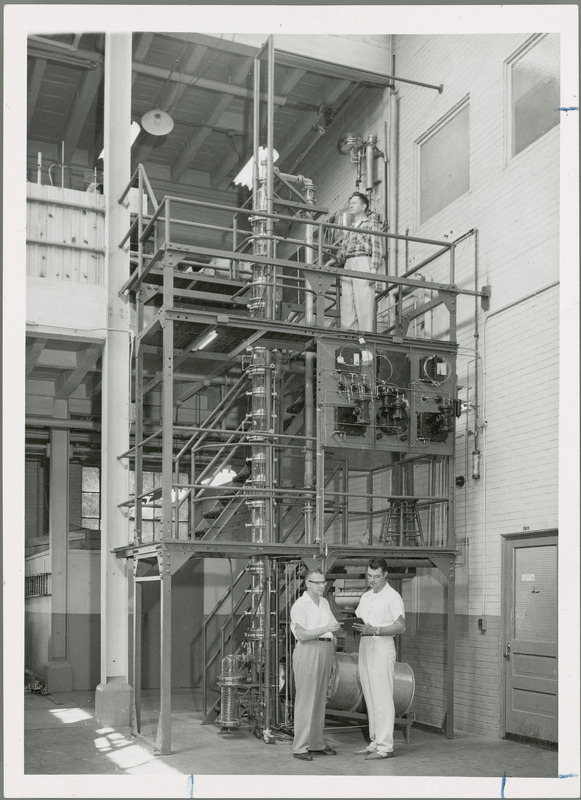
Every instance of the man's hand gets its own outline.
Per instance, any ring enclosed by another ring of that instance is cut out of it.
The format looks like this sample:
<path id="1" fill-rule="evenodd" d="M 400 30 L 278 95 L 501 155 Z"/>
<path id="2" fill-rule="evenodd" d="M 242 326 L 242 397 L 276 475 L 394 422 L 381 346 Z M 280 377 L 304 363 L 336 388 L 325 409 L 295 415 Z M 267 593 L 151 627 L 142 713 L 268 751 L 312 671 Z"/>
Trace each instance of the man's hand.
<path id="1" fill-rule="evenodd" d="M 368 624 L 354 623 L 353 628 L 358 631 L 362 635 L 377 635 L 377 626 L 373 626 Z"/>
<path id="2" fill-rule="evenodd" d="M 334 267 L 337 263 L 337 262 L 336 258 L 331 258 L 330 260 L 326 262 L 324 266 L 327 267 Z"/>
<path id="3" fill-rule="evenodd" d="M 329 630 L 331 632 L 335 632 L 341 628 L 341 624 L 337 621 L 335 621 L 330 625 Z"/>

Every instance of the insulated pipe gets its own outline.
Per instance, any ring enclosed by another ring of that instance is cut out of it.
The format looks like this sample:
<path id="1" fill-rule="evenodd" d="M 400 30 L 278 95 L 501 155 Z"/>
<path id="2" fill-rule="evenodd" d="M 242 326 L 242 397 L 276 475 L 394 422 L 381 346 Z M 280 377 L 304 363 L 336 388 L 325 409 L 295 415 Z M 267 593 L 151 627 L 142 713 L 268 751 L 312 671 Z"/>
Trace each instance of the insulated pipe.
<path id="1" fill-rule="evenodd" d="M 370 195 L 374 186 L 374 172 L 375 150 L 377 138 L 374 134 L 368 136 L 365 146 L 366 176 L 366 190 Z"/>
<path id="2" fill-rule="evenodd" d="M 71 430 L 73 429 L 84 430 L 101 431 L 101 423 L 84 420 L 62 419 L 48 418 L 33 416 L 26 416 L 26 426 L 35 427 L 39 427 L 54 428 Z"/>

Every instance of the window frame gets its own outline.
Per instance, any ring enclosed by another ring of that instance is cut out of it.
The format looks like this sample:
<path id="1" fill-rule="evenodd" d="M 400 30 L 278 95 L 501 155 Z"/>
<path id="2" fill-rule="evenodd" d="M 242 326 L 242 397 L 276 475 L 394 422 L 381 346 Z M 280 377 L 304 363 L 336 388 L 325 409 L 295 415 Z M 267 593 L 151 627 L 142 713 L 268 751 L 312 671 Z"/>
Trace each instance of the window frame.
<path id="1" fill-rule="evenodd" d="M 533 148 L 555 129 L 560 127 L 560 121 L 517 153 L 513 153 L 513 108 L 512 85 L 512 71 L 517 62 L 538 45 L 544 39 L 549 36 L 549 32 L 534 34 L 524 41 L 504 62 L 504 140 L 505 144 L 504 153 L 505 168 L 507 167 Z"/>
<path id="2" fill-rule="evenodd" d="M 470 109 L 471 93 L 467 93 L 440 118 L 415 140 L 415 216 L 415 228 L 428 224 L 438 215 L 459 199 L 470 193 L 471 189 L 471 152 Z M 439 133 L 451 120 L 467 108 L 469 114 L 468 135 L 468 189 L 463 192 L 437 211 L 422 221 L 421 216 L 421 147 L 431 138 Z"/>
<path id="3" fill-rule="evenodd" d="M 81 464 L 81 527 L 86 530 L 101 530 L 101 492 L 102 488 L 101 483 L 101 467 L 97 465 L 89 465 Z M 83 514 L 83 502 L 85 495 L 96 495 L 98 499 L 98 516 L 89 516 Z M 92 490 L 85 490 L 83 487 L 85 473 L 83 471 L 87 469 L 93 469 L 97 471 L 98 481 L 98 488 L 96 491 Z M 96 520 L 98 524 L 94 528 L 87 526 L 84 524 L 86 520 Z"/>

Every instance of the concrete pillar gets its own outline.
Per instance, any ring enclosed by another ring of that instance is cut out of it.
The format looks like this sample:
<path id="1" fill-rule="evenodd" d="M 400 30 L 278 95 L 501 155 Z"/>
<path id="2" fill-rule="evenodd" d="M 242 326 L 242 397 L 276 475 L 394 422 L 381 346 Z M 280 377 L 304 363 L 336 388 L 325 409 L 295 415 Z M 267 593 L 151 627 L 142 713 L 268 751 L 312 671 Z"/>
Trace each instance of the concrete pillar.
<path id="1" fill-rule="evenodd" d="M 49 659 L 44 668 L 44 678 L 49 690 L 55 692 L 72 691 L 72 667 L 67 658 L 67 587 L 69 504 L 69 431 L 65 429 L 60 430 L 53 428 L 50 435 L 49 534 L 52 580 L 49 653 Z M 66 400 L 54 400 L 54 416 L 65 420 L 68 415 L 68 404 Z"/>
<path id="2" fill-rule="evenodd" d="M 129 277 L 129 255 L 118 246 L 130 225 L 129 212 L 117 202 L 130 179 L 131 39 L 130 33 L 111 33 L 106 35 L 105 62 L 104 157 L 104 190 L 106 198 L 106 273 L 108 310 L 107 321 L 108 329 L 103 356 L 102 407 L 101 541 L 101 682 L 96 690 L 95 715 L 98 722 L 105 726 L 129 726 L 131 721 L 132 689 L 128 682 L 129 661 L 128 644 L 128 581 L 132 573 L 127 561 L 116 557 L 111 551 L 128 543 L 128 518 L 118 506 L 129 497 L 129 463 L 117 457 L 129 447 L 129 308 L 126 298 L 119 297 L 119 290 Z"/>

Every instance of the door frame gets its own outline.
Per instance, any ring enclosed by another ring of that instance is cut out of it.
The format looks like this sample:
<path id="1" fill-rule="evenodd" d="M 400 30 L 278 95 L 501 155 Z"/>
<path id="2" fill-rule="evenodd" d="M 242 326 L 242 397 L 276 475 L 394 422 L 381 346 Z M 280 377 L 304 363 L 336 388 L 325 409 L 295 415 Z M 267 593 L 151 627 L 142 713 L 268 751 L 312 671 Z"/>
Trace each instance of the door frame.
<path id="1" fill-rule="evenodd" d="M 501 534 L 502 543 L 501 558 L 501 608 L 500 643 L 501 679 L 500 728 L 501 738 L 506 738 L 506 672 L 503 654 L 505 650 L 507 641 L 507 608 L 508 584 L 511 579 L 512 567 L 512 562 L 509 558 L 513 543 L 517 541 L 533 540 L 553 536 L 558 543 L 558 528 L 548 529 Z M 559 575 L 557 562 L 557 582 L 559 585 Z"/>

